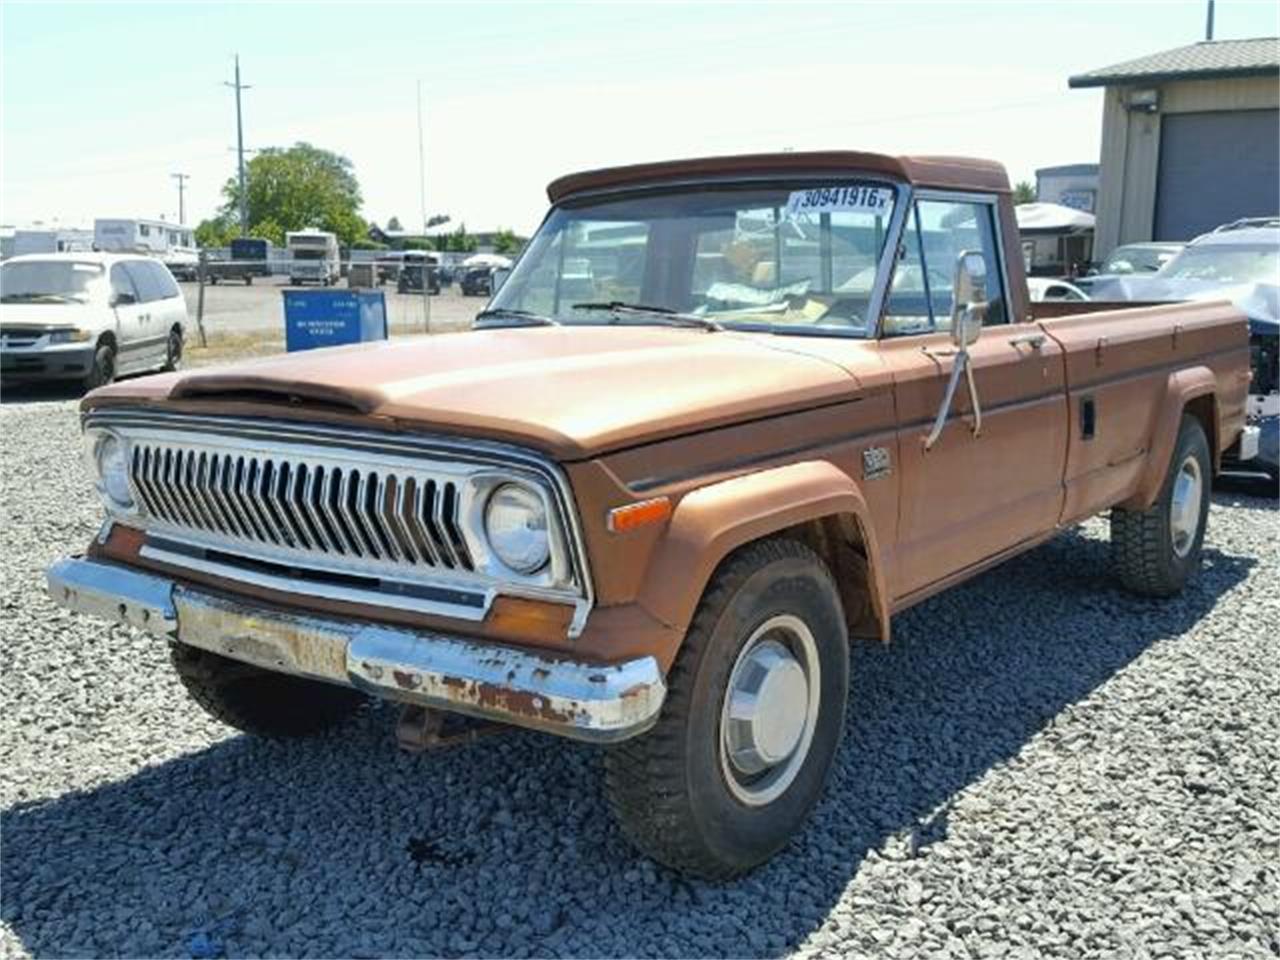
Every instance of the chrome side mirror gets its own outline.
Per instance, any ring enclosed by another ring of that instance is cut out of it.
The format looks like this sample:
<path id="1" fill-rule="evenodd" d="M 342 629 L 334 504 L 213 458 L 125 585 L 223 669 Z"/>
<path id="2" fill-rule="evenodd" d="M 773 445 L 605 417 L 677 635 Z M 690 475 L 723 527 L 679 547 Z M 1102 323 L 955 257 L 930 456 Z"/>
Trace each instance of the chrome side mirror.
<path id="1" fill-rule="evenodd" d="M 954 365 L 939 409 L 931 429 L 924 439 L 925 450 L 932 449 L 941 436 L 961 378 L 966 380 L 974 422 L 972 432 L 975 437 L 981 433 L 982 411 L 974 379 L 969 347 L 979 338 L 988 307 L 986 296 L 987 267 L 983 253 L 966 249 L 957 256 L 954 276 L 951 336 L 956 349 Z"/>
<path id="2" fill-rule="evenodd" d="M 953 342 L 958 350 L 963 351 L 978 339 L 987 311 L 986 285 L 987 268 L 984 256 L 980 251 L 964 250 L 958 254 L 954 271 L 952 321 L 951 329 Z"/>

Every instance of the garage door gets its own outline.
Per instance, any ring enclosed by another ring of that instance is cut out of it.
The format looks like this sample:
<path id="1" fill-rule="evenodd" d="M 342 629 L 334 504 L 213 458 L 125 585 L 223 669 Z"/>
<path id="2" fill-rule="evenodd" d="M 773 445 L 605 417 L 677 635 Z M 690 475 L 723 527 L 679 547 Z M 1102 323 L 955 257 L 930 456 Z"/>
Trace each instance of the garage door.
<path id="1" fill-rule="evenodd" d="M 1228 112 L 1169 114 L 1162 117 L 1154 235 L 1155 240 L 1186 240 L 1239 217 L 1275 215 L 1280 211 L 1280 110 L 1251 110 Z"/>

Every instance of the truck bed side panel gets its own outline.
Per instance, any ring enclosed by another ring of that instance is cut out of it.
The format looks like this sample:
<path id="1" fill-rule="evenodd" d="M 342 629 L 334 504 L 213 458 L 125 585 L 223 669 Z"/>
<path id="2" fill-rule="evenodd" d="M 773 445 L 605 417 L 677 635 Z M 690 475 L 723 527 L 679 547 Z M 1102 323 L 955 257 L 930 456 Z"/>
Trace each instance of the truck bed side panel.
<path id="1" fill-rule="evenodd" d="M 1066 488 L 1062 522 L 1072 522 L 1129 498 L 1141 482 L 1148 455 L 1157 446 L 1155 433 L 1160 410 L 1168 403 L 1181 401 L 1170 397 L 1170 376 L 1177 371 L 1205 366 L 1212 374 L 1219 421 L 1215 432 L 1219 452 L 1233 441 L 1243 422 L 1247 367 L 1247 324 L 1242 314 L 1226 302 L 1168 305 L 1089 313 L 1040 321 L 1043 330 L 1061 344 L 1065 352 L 1070 431 L 1064 484 Z"/>

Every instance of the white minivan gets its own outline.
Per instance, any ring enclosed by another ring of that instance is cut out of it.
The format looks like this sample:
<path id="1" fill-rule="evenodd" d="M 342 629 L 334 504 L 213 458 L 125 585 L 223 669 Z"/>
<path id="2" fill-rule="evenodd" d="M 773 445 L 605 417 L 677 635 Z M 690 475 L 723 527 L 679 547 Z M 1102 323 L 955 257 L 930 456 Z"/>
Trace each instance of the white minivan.
<path id="1" fill-rule="evenodd" d="M 5 382 L 40 380 L 78 380 L 87 390 L 111 382 L 116 376 L 177 367 L 181 362 L 187 313 L 183 295 L 167 268 L 157 260 L 141 256 L 95 253 L 21 255 L 0 263 L 0 372 Z"/>

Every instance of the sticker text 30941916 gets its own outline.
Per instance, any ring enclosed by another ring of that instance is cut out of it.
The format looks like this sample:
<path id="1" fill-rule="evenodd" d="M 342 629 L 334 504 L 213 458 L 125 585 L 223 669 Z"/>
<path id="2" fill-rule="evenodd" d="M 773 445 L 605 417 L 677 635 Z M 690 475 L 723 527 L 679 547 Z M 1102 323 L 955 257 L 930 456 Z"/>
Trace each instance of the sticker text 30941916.
<path id="1" fill-rule="evenodd" d="M 873 186 L 853 184 L 855 185 L 822 187 L 791 192 L 784 215 L 789 219 L 808 213 L 827 213 L 839 211 L 868 213 L 886 215 L 890 208 L 891 191 Z"/>

